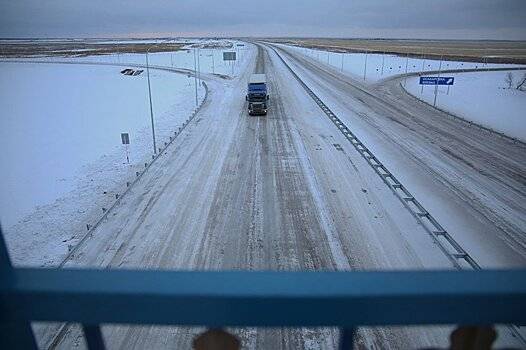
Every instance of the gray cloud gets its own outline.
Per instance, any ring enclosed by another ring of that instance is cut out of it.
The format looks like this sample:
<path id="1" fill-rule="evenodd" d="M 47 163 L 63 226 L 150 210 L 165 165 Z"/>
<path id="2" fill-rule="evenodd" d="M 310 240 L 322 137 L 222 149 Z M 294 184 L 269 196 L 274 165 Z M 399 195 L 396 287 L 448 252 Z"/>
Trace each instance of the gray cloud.
<path id="1" fill-rule="evenodd" d="M 0 37 L 78 37 L 198 35 L 223 36 L 304 36 L 371 37 L 437 38 L 495 39 L 526 40 L 526 1 L 518 0 L 366 0 L 291 0 L 265 0 L 255 5 L 253 1 L 239 0 L 208 1 L 204 0 L 182 0 L 176 1 L 162 0 L 140 1 L 118 0 L 0 0 Z"/>

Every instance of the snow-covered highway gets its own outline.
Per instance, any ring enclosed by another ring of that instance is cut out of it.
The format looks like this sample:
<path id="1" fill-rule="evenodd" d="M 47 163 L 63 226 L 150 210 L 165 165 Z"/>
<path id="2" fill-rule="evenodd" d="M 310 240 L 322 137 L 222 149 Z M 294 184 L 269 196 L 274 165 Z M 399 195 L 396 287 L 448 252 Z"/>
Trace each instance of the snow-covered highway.
<path id="1" fill-rule="evenodd" d="M 62 265 L 68 267 L 188 269 L 317 270 L 454 268 L 423 228 L 306 92 L 270 45 L 251 45 L 241 74 L 231 79 L 205 75 L 209 90 L 207 99 L 199 113 L 102 222 Z M 483 267 L 526 266 L 526 147 L 452 119 L 407 95 L 395 80 L 382 85 L 363 85 L 295 52 L 280 48 L 278 52 L 298 75 L 367 145 Z M 200 329 L 186 328 L 109 326 L 102 329 L 109 348 L 189 348 L 193 337 Z M 235 330 L 247 348 L 335 348 L 338 333 L 330 329 L 243 329 Z M 368 348 L 403 348 L 446 346 L 448 334 L 444 328 L 361 329 L 358 342 Z M 265 73 L 269 82 L 270 98 L 269 114 L 264 117 L 248 117 L 245 99 L 246 83 L 251 73 Z M 83 341 L 80 329 L 69 325 L 40 325 L 36 331 L 42 348 L 70 348 Z"/>
<path id="2" fill-rule="evenodd" d="M 523 266 L 526 258 L 526 180 L 526 146 L 522 143 L 511 140 L 468 124 L 418 101 L 403 91 L 399 79 L 392 79 L 380 84 L 369 86 L 343 75 L 331 68 L 288 50 L 280 50 L 296 71 L 324 101 L 364 142 L 401 180 L 425 206 L 440 221 L 483 267 Z"/>

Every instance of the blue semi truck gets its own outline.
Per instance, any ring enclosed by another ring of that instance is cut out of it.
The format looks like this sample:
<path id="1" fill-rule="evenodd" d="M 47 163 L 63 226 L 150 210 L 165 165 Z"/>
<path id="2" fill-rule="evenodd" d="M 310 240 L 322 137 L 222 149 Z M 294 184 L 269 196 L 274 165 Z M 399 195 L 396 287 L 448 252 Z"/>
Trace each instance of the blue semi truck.
<path id="1" fill-rule="evenodd" d="M 246 97 L 247 102 L 248 100 L 248 111 L 249 115 L 266 115 L 267 113 L 269 96 L 268 93 L 266 78 L 265 74 L 252 74 L 249 80 L 248 85 L 248 91 Z"/>

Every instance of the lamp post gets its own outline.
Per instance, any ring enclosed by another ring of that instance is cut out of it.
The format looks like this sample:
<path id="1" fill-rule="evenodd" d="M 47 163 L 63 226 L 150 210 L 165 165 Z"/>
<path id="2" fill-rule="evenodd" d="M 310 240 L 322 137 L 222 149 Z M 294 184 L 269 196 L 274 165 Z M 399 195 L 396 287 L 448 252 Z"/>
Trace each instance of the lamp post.
<path id="1" fill-rule="evenodd" d="M 212 58 L 212 73 L 215 74 L 215 69 L 214 56 L 214 52 L 212 49 L 212 56 L 211 54 Z"/>
<path id="2" fill-rule="evenodd" d="M 365 57 L 364 72 L 364 81 L 366 80 L 367 64 L 367 59 L 368 51 L 366 48 L 365 53 Z"/>
<path id="3" fill-rule="evenodd" d="M 438 81 L 437 81 L 435 85 L 435 93 L 433 105 L 435 108 L 436 104 L 438 91 Z M 441 54 L 440 65 L 439 63 L 438 79 L 439 81 L 440 79 L 441 73 L 442 61 L 443 57 Z"/>
<path id="4" fill-rule="evenodd" d="M 152 101 L 151 86 L 149 68 L 149 51 L 154 47 L 170 41 L 174 39 L 168 39 L 153 45 L 149 47 L 146 51 L 146 66 L 147 74 L 148 94 L 149 98 L 150 116 L 151 119 L 152 137 L 154 154 L 157 154 L 156 140 L 155 131 L 154 121 L 153 106 Z"/>
<path id="5" fill-rule="evenodd" d="M 149 70 L 149 60 L 148 56 L 150 48 L 148 48 L 146 52 L 146 56 L 147 76 L 148 89 L 149 99 L 150 115 L 151 119 L 152 137 L 154 154 L 158 153 L 157 152 L 156 143 L 155 130 L 154 123 L 153 108 L 151 92 L 151 86 Z"/>
<path id="6" fill-rule="evenodd" d="M 194 75 L 195 91 L 195 95 L 196 107 L 198 104 L 198 97 L 197 80 L 197 62 L 196 53 L 196 49 L 194 46 L 193 50 L 194 56 Z"/>
<path id="7" fill-rule="evenodd" d="M 197 72 L 199 85 L 200 87 L 202 83 L 201 80 L 200 62 L 200 49 L 198 46 L 197 51 Z"/>

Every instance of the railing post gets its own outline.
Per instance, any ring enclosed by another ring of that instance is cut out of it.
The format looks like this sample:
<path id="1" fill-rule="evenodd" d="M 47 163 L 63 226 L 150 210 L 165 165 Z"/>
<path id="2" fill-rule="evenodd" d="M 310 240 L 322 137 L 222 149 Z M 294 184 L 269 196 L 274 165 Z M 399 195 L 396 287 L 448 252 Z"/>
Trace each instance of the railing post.
<path id="1" fill-rule="evenodd" d="M 38 349 L 29 321 L 17 317 L 16 310 L 12 310 L 12 306 L 7 304 L 5 300 L 0 295 L 0 339 L 2 339 L 2 347 L 9 349 Z M 0 285 L 7 287 L 13 285 L 15 277 L 13 268 L 9 256 L 6 244 L 0 226 Z"/>
<path id="2" fill-rule="evenodd" d="M 353 349 L 354 339 L 355 329 L 353 328 L 341 328 L 340 331 L 339 346 L 339 350 L 351 350 Z"/>
<path id="3" fill-rule="evenodd" d="M 105 350 L 105 346 L 104 342 L 99 325 L 93 325 L 83 324 L 82 326 L 86 341 L 89 350 Z"/>

